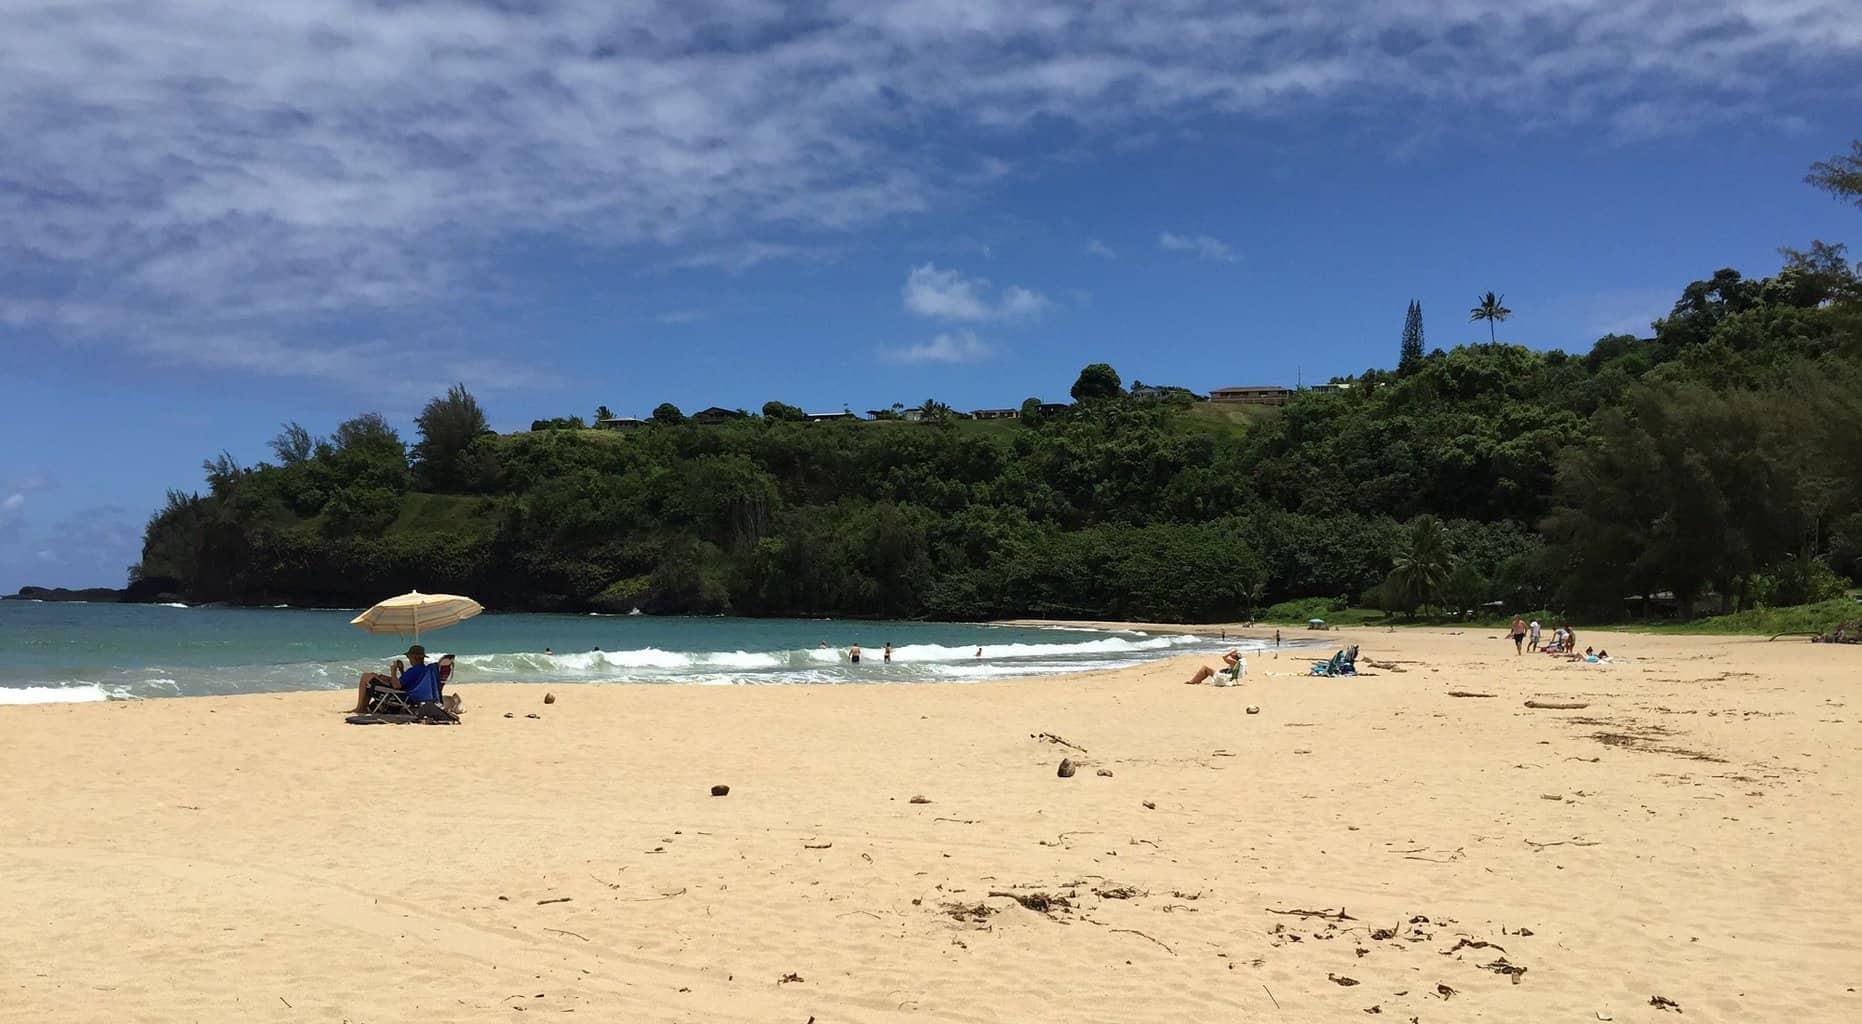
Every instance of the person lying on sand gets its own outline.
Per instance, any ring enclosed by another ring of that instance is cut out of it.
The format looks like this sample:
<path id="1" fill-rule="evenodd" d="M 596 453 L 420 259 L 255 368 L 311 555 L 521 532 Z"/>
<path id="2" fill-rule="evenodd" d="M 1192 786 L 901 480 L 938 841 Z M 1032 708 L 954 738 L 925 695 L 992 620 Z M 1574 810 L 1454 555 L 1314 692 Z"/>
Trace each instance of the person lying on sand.
<path id="1" fill-rule="evenodd" d="M 411 664 L 406 666 L 398 659 L 392 662 L 390 674 L 363 673 L 359 680 L 357 702 L 353 714 L 367 713 L 368 691 L 372 685 L 406 692 L 410 701 L 420 703 L 438 700 L 441 681 L 440 665 L 425 664 L 426 653 L 422 645 L 416 644 L 407 649 L 406 656 Z"/>
<path id="2" fill-rule="evenodd" d="M 1222 686 L 1236 685 L 1242 675 L 1246 674 L 1246 662 L 1237 649 L 1232 648 L 1221 657 L 1227 668 L 1219 670 L 1206 665 L 1199 668 L 1192 678 L 1186 681 L 1186 685 L 1196 685 L 1213 679 L 1213 685 Z"/>

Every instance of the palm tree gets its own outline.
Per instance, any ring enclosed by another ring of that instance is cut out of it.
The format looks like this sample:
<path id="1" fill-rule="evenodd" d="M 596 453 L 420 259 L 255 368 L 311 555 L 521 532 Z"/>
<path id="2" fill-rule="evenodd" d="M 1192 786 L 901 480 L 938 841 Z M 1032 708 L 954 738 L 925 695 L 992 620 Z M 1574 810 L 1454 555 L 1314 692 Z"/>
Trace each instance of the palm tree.
<path id="1" fill-rule="evenodd" d="M 1432 515 L 1421 515 L 1411 522 L 1397 550 L 1392 569 L 1386 582 L 1390 596 L 1399 607 L 1413 615 L 1415 610 L 1437 596 L 1453 568 L 1453 560 L 1449 552 L 1446 533 L 1440 520 Z"/>
<path id="2" fill-rule="evenodd" d="M 1470 309 L 1470 322 L 1486 320 L 1490 327 L 1490 343 L 1495 342 L 1494 325 L 1497 321 L 1505 321 L 1513 312 L 1503 305 L 1503 296 L 1499 296 L 1490 290 L 1481 297 L 1480 304 Z"/>

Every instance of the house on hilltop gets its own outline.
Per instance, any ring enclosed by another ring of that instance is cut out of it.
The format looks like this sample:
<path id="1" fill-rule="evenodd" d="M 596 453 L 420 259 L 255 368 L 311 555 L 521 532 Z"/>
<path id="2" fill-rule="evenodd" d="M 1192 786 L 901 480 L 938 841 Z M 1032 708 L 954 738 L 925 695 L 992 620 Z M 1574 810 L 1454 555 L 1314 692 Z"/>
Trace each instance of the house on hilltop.
<path id="1" fill-rule="evenodd" d="M 1282 386 L 1233 386 L 1210 390 L 1209 396 L 1211 401 L 1263 405 L 1283 405 L 1293 396 L 1293 390 Z"/>
<path id="2" fill-rule="evenodd" d="M 596 426 L 601 429 L 618 430 L 631 430 L 645 426 L 648 421 L 635 417 L 609 417 L 597 421 Z"/>
<path id="3" fill-rule="evenodd" d="M 806 413 L 807 422 L 853 421 L 857 421 L 861 418 L 847 409 L 837 412 L 826 412 Z"/>
<path id="4" fill-rule="evenodd" d="M 1010 408 L 1002 409 L 979 409 L 971 411 L 970 416 L 977 420 L 1013 419 L 1019 417 L 1019 410 Z"/>
<path id="5" fill-rule="evenodd" d="M 710 425 L 747 418 L 748 414 L 740 410 L 728 409 L 721 407 L 713 406 L 697 412 L 690 416 L 693 422 L 704 425 Z"/>

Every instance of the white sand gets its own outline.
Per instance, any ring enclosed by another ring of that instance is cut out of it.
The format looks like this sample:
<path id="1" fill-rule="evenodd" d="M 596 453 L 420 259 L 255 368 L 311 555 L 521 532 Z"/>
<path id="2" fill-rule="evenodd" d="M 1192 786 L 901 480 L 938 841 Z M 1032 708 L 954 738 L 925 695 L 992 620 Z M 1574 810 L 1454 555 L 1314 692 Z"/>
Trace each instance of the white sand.
<path id="1" fill-rule="evenodd" d="M 1846 1021 L 1862 1019 L 1862 802 L 1861 652 L 1797 642 L 1587 635 L 1635 661 L 1601 668 L 1516 656 L 1495 631 L 1332 634 L 1398 666 L 1358 680 L 1306 680 L 1304 657 L 1256 657 L 1241 688 L 1180 686 L 1199 658 L 1083 678 L 954 685 L 729 687 L 563 686 L 469 686 L 463 727 L 347 727 L 336 712 L 348 695 L 325 693 L 1 708 L 0 1019 L 42 1021 L 696 1021 L 1464 1021 Z M 990 891 L 1065 894 L 1073 906 L 1044 917 Z M 945 905 L 983 903 L 996 912 L 981 923 L 953 921 Z M 1527 710 L 1532 697 L 1589 702 L 1584 711 Z M 1344 908 L 1345 921 L 1271 913 Z M 1527 971 L 1515 982 L 1486 968 L 1500 958 Z M 1029 736 L 1043 731 L 1088 748 L 1084 755 Z M 1054 775 L 1068 753 L 1084 764 L 1074 779 Z"/>

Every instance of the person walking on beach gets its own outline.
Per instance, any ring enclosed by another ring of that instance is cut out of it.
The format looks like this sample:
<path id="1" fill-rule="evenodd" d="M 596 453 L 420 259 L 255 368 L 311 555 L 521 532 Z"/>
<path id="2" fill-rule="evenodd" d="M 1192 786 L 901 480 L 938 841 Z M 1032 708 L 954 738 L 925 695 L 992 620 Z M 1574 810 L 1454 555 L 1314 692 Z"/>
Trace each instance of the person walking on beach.
<path id="1" fill-rule="evenodd" d="M 1527 650 L 1536 652 L 1540 649 L 1541 637 L 1541 622 L 1535 618 L 1528 624 L 1528 639 Z"/>
<path id="2" fill-rule="evenodd" d="M 851 646 L 849 653 L 849 658 L 850 664 L 856 665 L 860 664 L 862 651 L 859 645 L 856 643 Z"/>
<path id="3" fill-rule="evenodd" d="M 1516 656 L 1523 654 L 1525 637 L 1527 632 L 1527 624 L 1523 618 L 1516 615 L 1511 624 L 1511 635 L 1516 647 Z"/>

